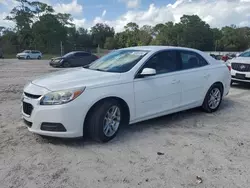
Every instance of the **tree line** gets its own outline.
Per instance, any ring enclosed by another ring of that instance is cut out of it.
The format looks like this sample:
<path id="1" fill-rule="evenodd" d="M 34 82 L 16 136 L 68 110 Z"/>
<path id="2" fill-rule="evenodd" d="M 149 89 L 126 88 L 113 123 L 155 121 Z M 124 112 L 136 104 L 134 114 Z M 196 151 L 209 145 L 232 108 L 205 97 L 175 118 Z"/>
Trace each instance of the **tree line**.
<path id="1" fill-rule="evenodd" d="M 246 27 L 226 26 L 222 28 L 212 28 L 197 15 L 183 15 L 178 23 L 169 22 L 157 24 L 156 26 L 145 25 L 140 28 L 138 24 L 131 22 L 127 24 L 122 32 L 115 33 L 114 28 L 106 24 L 100 23 L 93 26 L 90 30 L 81 27 L 77 29 L 70 14 L 58 13 L 54 11 L 53 7 L 39 1 L 17 0 L 19 5 L 14 7 L 5 19 L 15 23 L 15 28 L 10 28 L 0 25 L 0 48 L 7 54 L 13 54 L 25 49 L 37 49 L 44 53 L 55 54 L 60 54 L 60 43 L 63 43 L 64 53 L 74 50 L 92 50 L 98 47 L 106 49 L 115 49 L 132 46 L 149 45 L 165 45 L 182 46 L 199 49 L 205 51 L 242 51 L 250 47 L 250 28 Z"/>

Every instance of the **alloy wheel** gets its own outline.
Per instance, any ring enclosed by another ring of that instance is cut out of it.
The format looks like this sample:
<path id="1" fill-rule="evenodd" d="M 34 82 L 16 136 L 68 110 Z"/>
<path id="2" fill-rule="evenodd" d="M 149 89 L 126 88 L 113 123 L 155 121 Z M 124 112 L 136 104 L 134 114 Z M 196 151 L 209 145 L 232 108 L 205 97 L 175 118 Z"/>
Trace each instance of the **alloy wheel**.
<path id="1" fill-rule="evenodd" d="M 117 131 L 120 125 L 121 119 L 121 114 L 120 110 L 118 106 L 112 106 L 107 112 L 104 118 L 103 125 L 103 133 L 108 137 L 112 137 Z"/>

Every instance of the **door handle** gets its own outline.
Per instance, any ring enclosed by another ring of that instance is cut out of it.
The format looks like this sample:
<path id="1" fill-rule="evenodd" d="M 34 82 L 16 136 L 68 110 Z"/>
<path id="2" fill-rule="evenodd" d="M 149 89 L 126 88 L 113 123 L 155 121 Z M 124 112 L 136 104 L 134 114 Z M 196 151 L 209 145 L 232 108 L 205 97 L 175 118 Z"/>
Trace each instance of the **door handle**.
<path id="1" fill-rule="evenodd" d="M 174 81 L 173 79 L 171 83 L 174 84 L 180 83 L 180 80 L 178 80 L 174 79 Z"/>

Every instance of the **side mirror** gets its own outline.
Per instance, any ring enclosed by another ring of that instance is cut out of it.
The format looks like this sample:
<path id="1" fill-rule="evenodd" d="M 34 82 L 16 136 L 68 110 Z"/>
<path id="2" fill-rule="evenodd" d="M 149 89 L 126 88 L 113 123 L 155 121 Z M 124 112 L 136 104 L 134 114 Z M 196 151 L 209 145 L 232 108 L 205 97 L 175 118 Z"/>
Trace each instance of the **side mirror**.
<path id="1" fill-rule="evenodd" d="M 144 68 L 140 74 L 140 77 L 144 77 L 149 76 L 156 75 L 156 70 L 152 68 Z"/>

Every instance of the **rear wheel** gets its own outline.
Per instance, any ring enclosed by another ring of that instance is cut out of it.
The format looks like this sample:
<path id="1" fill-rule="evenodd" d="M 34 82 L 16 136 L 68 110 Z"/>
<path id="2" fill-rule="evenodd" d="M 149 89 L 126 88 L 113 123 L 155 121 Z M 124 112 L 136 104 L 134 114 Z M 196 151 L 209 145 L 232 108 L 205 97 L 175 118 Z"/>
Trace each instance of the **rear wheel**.
<path id="1" fill-rule="evenodd" d="M 30 59 L 30 56 L 27 56 L 26 59 Z"/>
<path id="2" fill-rule="evenodd" d="M 205 111 L 211 113 L 217 111 L 221 103 L 223 94 L 223 90 L 221 85 L 219 84 L 214 84 L 208 91 L 204 100 L 202 107 Z"/>
<path id="3" fill-rule="evenodd" d="M 94 108 L 92 112 L 88 118 L 87 125 L 88 132 L 91 138 L 97 141 L 102 142 L 107 142 L 113 139 L 117 134 L 119 130 L 122 125 L 123 119 L 123 110 L 121 106 L 118 101 L 114 100 L 107 100 L 102 102 Z"/>
<path id="4" fill-rule="evenodd" d="M 41 56 L 37 56 L 39 57 L 36 59 L 40 60 L 41 58 Z"/>

